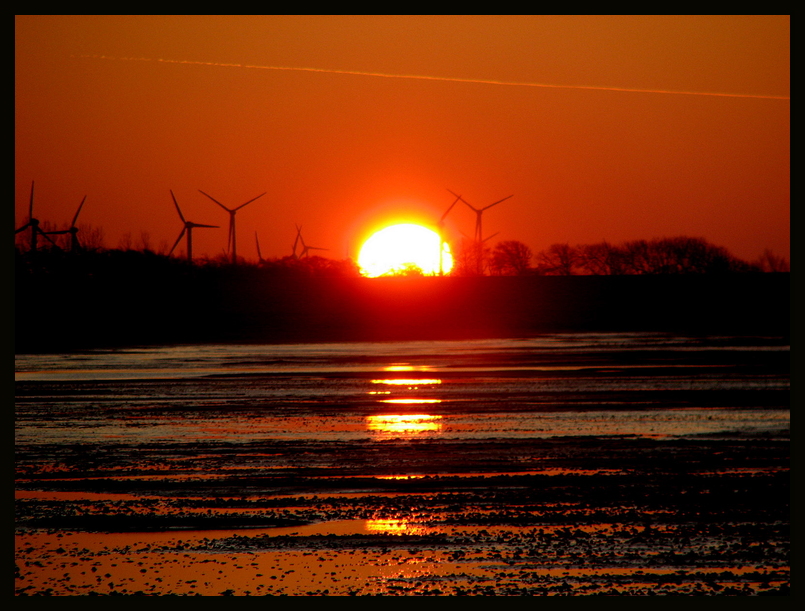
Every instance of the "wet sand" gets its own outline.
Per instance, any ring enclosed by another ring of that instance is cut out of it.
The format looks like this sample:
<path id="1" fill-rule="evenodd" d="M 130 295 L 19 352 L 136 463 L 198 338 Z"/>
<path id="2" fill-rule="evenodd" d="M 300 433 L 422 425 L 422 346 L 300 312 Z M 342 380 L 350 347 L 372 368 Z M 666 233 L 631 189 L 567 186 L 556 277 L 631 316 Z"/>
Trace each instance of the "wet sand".
<path id="1" fill-rule="evenodd" d="M 158 448 L 136 451 L 124 473 L 30 473 L 17 479 L 16 595 L 395 595 L 579 595 L 586 594 L 783 595 L 789 592 L 789 440 L 784 434 L 751 438 L 676 440 L 583 438 L 529 443 L 530 456 L 515 444 L 470 448 L 454 454 L 440 444 L 394 443 L 386 446 L 383 459 L 368 463 L 367 448 L 343 447 L 338 449 L 363 465 L 360 476 L 311 469 L 294 477 L 251 473 L 233 474 L 236 465 L 226 463 L 226 448 L 203 447 L 204 460 L 194 464 L 198 475 L 159 471 Z M 446 468 L 452 471 L 397 478 L 383 475 L 393 463 Z M 467 473 L 467 463 L 499 469 L 485 473 Z"/>
<path id="2" fill-rule="evenodd" d="M 15 467 L 15 595 L 788 595 L 790 588 L 790 449 L 787 345 L 768 338 L 573 337 L 487 344 L 361 346 L 309 346 L 296 356 L 296 348 L 196 348 L 30 359 L 18 376 Z"/>

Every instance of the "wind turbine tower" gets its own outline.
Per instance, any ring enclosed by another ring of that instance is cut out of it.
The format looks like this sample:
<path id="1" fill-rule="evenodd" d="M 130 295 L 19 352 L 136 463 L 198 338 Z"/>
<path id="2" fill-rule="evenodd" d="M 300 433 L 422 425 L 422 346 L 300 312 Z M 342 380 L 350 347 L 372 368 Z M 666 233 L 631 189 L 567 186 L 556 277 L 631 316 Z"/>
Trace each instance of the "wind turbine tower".
<path id="1" fill-rule="evenodd" d="M 188 261 L 192 261 L 192 230 L 197 227 L 206 228 L 217 228 L 220 226 L 215 226 L 195 223 L 186 220 L 182 213 L 174 194 L 173 195 L 172 189 L 170 192 L 177 211 L 184 225 L 182 231 L 168 254 L 172 254 L 184 235 L 187 234 L 187 244 L 186 248 Z"/>
<path id="2" fill-rule="evenodd" d="M 250 200 L 236 207 L 231 209 L 226 206 L 208 194 L 200 190 L 199 191 L 229 213 L 230 220 L 228 234 L 228 242 L 227 247 L 230 253 L 233 265 L 237 262 L 236 243 L 235 216 L 236 212 L 250 203 L 266 194 L 265 192 Z"/>

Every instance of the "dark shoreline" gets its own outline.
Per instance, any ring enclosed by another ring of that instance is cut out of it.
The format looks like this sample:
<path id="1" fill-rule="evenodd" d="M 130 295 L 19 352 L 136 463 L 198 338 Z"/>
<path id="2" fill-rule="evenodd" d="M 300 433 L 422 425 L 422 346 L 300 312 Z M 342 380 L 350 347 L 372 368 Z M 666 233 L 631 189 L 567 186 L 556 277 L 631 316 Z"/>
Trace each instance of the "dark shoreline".
<path id="1" fill-rule="evenodd" d="M 561 276 L 446 278 L 378 278 L 280 277 L 255 267 L 208 269 L 190 267 L 165 273 L 50 274 L 18 272 L 15 287 L 15 348 L 17 354 L 147 345 L 211 343 L 256 343 L 468 339 L 529 336 L 554 332 L 672 332 L 679 333 L 789 336 L 790 319 L 790 273 L 653 276 Z"/>

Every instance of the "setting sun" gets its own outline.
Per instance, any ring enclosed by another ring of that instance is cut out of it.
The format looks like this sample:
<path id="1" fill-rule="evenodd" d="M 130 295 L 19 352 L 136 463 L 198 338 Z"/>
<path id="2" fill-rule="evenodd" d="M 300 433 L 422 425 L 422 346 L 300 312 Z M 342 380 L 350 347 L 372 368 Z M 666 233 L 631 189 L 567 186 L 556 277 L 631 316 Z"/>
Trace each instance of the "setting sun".
<path id="1" fill-rule="evenodd" d="M 452 267 L 453 261 L 448 244 L 444 242 L 442 246 L 442 255 L 440 263 L 440 237 L 438 233 L 421 225 L 411 224 L 397 224 L 385 228 L 375 233 L 363 244 L 358 259 L 358 263 L 364 276 L 375 277 L 420 271 L 426 275 L 448 273 Z"/>

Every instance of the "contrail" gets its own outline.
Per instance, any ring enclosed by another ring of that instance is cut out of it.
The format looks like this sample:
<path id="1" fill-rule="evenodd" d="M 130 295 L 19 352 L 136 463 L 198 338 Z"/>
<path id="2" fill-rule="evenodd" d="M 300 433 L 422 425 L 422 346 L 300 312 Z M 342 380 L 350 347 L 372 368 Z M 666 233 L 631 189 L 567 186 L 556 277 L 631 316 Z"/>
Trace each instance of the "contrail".
<path id="1" fill-rule="evenodd" d="M 279 71 L 306 72 L 375 77 L 477 84 L 543 88 L 589 90 L 684 95 L 763 99 L 790 100 L 790 96 L 782 96 L 747 94 L 648 89 L 600 86 L 566 85 L 509 81 L 418 75 L 409 75 L 347 70 L 301 67 L 271 66 L 186 60 L 157 59 L 126 57 L 113 57 L 102 55 L 74 55 L 71 57 L 101 59 L 123 61 L 138 61 L 207 66 Z"/>

